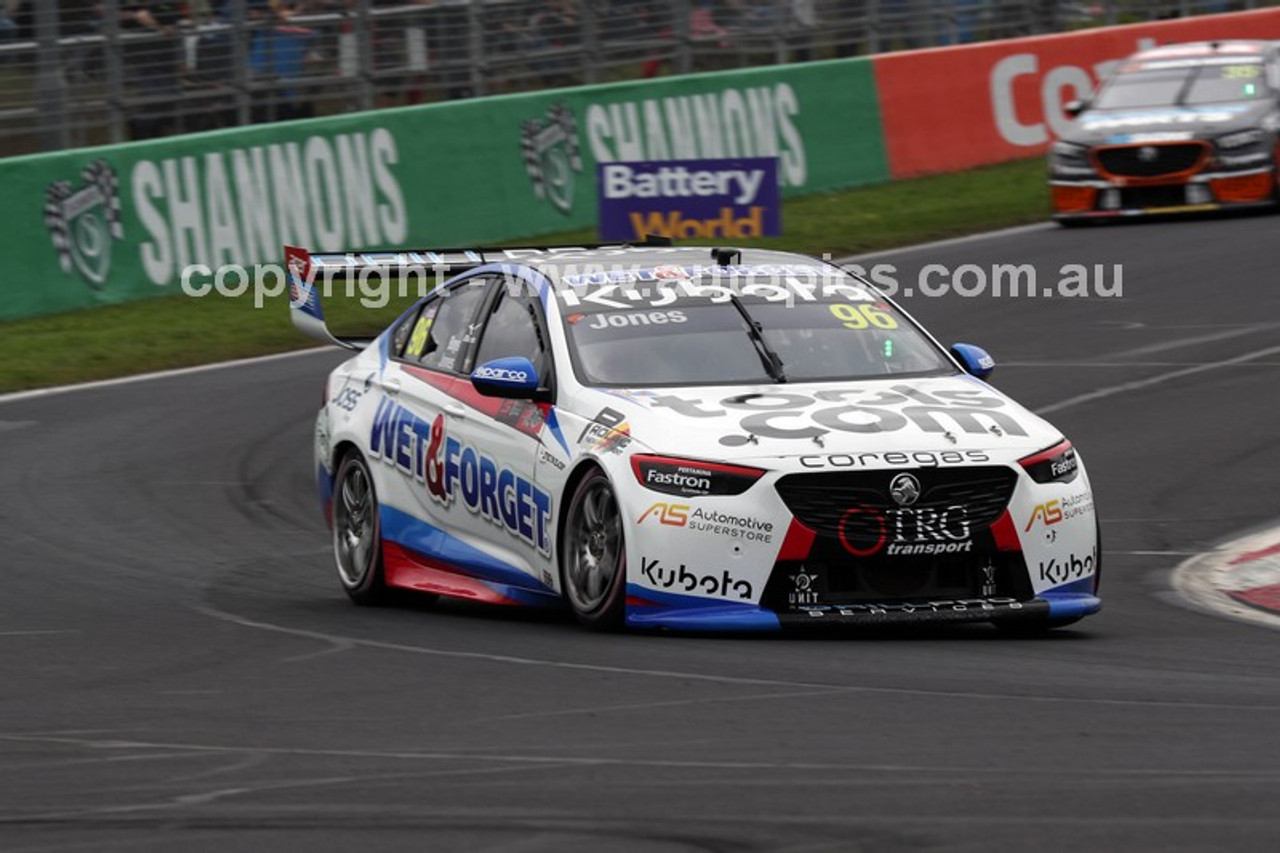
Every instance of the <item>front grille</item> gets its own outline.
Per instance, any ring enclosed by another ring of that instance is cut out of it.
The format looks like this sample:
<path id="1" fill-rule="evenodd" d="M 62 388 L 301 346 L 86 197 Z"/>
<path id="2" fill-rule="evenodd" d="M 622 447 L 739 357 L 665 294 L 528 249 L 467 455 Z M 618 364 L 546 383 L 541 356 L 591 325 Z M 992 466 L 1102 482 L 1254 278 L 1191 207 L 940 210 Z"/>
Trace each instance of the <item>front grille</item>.
<path id="1" fill-rule="evenodd" d="M 1185 172 L 1195 167 L 1206 153 L 1206 147 L 1200 143 L 1118 146 L 1096 150 L 1095 155 L 1101 168 L 1111 174 L 1124 177 L 1149 178 Z"/>
<path id="2" fill-rule="evenodd" d="M 974 531 L 987 527 L 998 518 L 1007 505 L 1017 479 L 1014 470 L 1000 465 L 950 469 L 914 469 L 904 472 L 895 470 L 866 472 L 814 473 L 787 475 L 778 481 L 777 490 L 789 509 L 801 523 L 823 535 L 834 536 L 843 535 L 846 540 L 855 541 L 878 537 L 891 519 L 885 516 L 900 511 L 890 494 L 890 484 L 899 473 L 910 473 L 920 482 L 919 498 L 909 507 L 910 511 L 936 513 L 939 518 L 952 515 L 954 506 L 965 507 L 968 524 Z"/>
<path id="3" fill-rule="evenodd" d="M 1017 472 L 1003 465 L 959 468 L 792 474 L 779 479 L 776 490 L 798 521 L 818 533 L 808 554 L 802 561 L 777 563 L 765 596 L 773 607 L 793 611 L 821 605 L 887 602 L 924 602 L 938 599 L 1011 596 L 1020 601 L 1031 598 L 1022 554 L 998 549 L 990 527 L 1004 512 L 1017 482 Z M 907 506 L 900 506 L 891 495 L 891 482 L 908 473 L 919 483 L 919 496 Z"/>
<path id="4" fill-rule="evenodd" d="M 1186 184 L 1141 187 L 1125 188 L 1121 190 L 1121 206 L 1125 209 L 1141 209 L 1157 207 L 1175 207 L 1187 205 Z"/>

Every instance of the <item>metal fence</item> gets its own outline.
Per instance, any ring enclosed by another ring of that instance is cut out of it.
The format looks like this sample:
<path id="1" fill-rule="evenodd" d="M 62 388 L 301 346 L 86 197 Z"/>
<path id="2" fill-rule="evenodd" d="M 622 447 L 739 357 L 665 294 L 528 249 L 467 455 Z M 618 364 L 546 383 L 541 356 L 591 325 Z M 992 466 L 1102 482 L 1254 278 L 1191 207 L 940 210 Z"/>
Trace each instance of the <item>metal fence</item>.
<path id="1" fill-rule="evenodd" d="M 1276 0 L 730 0 L 229 0 L 147 3 L 136 0 L 44 0 L 33 2 L 0 1 L 0 156 L 366 109 L 577 84 L 874 53 L 1273 5 Z"/>

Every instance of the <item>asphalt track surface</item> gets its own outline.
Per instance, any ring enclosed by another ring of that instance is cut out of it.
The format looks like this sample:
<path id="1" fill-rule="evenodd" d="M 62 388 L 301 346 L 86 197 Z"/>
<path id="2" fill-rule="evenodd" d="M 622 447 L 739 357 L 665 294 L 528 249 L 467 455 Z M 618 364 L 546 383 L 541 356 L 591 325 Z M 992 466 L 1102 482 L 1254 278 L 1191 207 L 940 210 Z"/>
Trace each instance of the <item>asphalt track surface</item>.
<path id="1" fill-rule="evenodd" d="M 357 609 L 338 591 L 310 476 L 311 427 L 324 373 L 342 356 L 329 353 L 1 404 L 0 850 L 458 850 L 501 851 L 1275 849 L 1280 783 L 1280 633 L 1196 612 L 1173 600 L 1169 572 L 1186 555 L 1280 515 L 1280 313 L 1274 244 L 1280 220 L 1270 216 L 1065 231 L 1047 229 L 887 256 L 906 280 L 921 263 L 1032 263 L 1046 282 L 1067 262 L 1124 264 L 1123 299 L 908 298 L 905 303 L 943 338 L 981 342 L 1001 361 L 996 384 L 1049 415 L 1080 447 L 1096 484 L 1106 548 L 1102 614 L 1042 640 L 1008 639 L 985 627 L 795 639 L 589 635 L 564 618 L 460 606 Z"/>

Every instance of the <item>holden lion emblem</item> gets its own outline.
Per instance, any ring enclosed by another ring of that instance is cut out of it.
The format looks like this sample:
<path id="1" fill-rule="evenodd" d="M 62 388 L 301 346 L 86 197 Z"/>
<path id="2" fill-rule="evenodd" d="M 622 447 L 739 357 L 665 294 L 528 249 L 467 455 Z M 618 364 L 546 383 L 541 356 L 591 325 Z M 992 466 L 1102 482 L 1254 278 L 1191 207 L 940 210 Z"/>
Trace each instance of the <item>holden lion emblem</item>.
<path id="1" fill-rule="evenodd" d="M 116 173 L 104 159 L 98 159 L 89 163 L 81 173 L 82 183 L 77 187 L 65 180 L 53 182 L 46 190 L 44 220 L 64 274 L 71 274 L 73 267 L 90 286 L 100 290 L 110 271 L 112 243 L 124 238 Z"/>
<path id="2" fill-rule="evenodd" d="M 890 484 L 890 495 L 899 506 L 905 507 L 914 504 L 919 497 L 921 492 L 919 481 L 911 474 L 901 473 L 894 477 Z"/>
<path id="3" fill-rule="evenodd" d="M 571 109 L 560 101 L 548 110 L 545 120 L 531 119 L 524 121 L 521 128 L 521 146 L 527 173 L 532 183 L 535 197 L 548 199 L 556 209 L 566 216 L 571 212 L 574 198 L 574 174 L 583 172 L 583 163 L 579 147 L 576 119 Z"/>

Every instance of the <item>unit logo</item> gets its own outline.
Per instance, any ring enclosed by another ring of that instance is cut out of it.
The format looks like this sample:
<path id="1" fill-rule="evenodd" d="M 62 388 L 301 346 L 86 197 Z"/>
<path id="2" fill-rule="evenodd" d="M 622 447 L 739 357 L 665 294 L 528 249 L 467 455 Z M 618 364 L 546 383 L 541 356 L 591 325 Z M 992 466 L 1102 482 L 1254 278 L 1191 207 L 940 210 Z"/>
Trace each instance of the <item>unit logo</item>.
<path id="1" fill-rule="evenodd" d="M 574 174 L 583 172 L 583 163 L 579 145 L 576 119 L 571 109 L 562 102 L 557 102 L 548 111 L 544 120 L 535 118 L 526 120 L 521 126 L 521 144 L 526 170 L 532 184 L 535 197 L 548 200 L 560 213 L 567 216 L 571 213 L 574 199 Z"/>
<path id="2" fill-rule="evenodd" d="M 77 188 L 71 181 L 56 181 L 47 187 L 44 220 L 64 274 L 70 274 L 74 269 L 86 283 L 95 289 L 101 289 L 110 271 L 112 241 L 122 241 L 124 237 L 116 172 L 104 159 L 97 159 L 85 166 L 81 174 L 82 182 Z"/>

